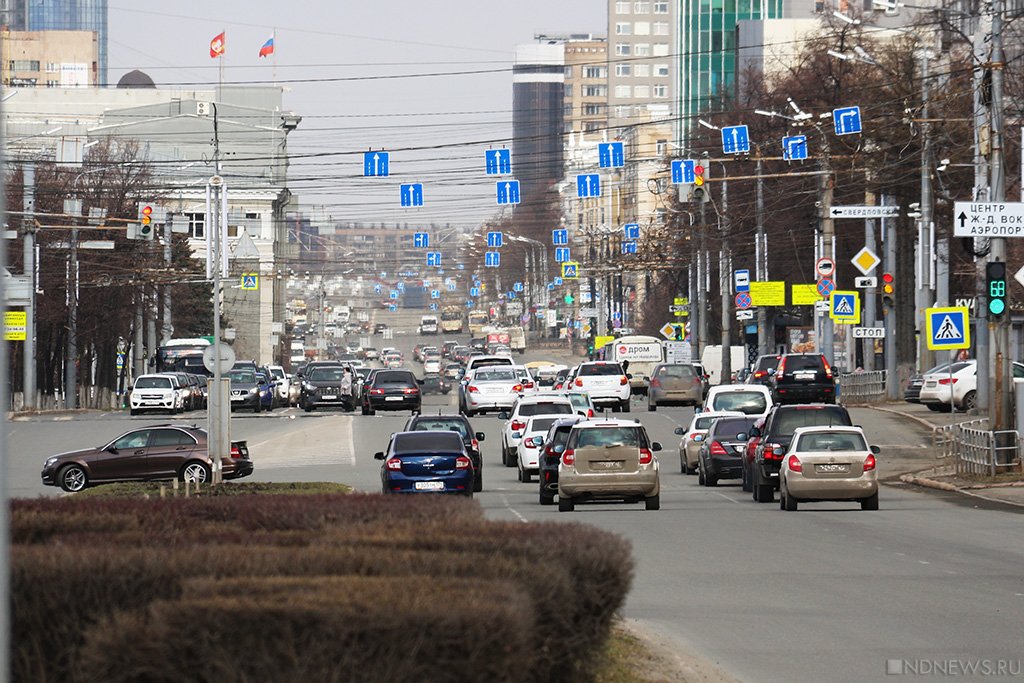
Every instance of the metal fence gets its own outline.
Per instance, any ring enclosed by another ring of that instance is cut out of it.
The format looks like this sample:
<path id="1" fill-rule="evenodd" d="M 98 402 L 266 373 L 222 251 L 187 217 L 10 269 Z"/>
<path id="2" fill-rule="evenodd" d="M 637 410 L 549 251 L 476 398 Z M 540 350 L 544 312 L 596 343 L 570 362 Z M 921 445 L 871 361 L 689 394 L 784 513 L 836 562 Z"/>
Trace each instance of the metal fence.
<path id="1" fill-rule="evenodd" d="M 952 459 L 956 474 L 995 476 L 999 471 L 1017 463 L 1020 459 L 1022 440 L 1017 431 L 1013 430 L 992 431 L 987 429 L 988 423 L 987 419 L 978 419 L 969 421 L 933 428 L 933 444 L 937 450 L 937 456 Z"/>
<path id="2" fill-rule="evenodd" d="M 866 371 L 841 374 L 839 384 L 839 399 L 841 403 L 846 405 L 857 404 L 881 403 L 886 401 L 886 391 L 887 371 Z"/>

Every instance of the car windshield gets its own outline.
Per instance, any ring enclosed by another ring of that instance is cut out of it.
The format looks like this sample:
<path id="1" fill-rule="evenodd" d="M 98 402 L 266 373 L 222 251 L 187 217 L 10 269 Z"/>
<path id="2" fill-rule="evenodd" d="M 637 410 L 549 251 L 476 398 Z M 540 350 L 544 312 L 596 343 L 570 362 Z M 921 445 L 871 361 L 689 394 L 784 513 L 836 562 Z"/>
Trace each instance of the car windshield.
<path id="1" fill-rule="evenodd" d="M 448 420 L 440 419 L 422 419 L 417 421 L 411 429 L 411 431 L 447 431 L 456 432 L 465 440 L 470 439 L 470 431 L 464 422 L 459 419 L 452 419 Z"/>
<path id="2" fill-rule="evenodd" d="M 577 442 L 577 447 L 615 447 L 619 446 L 634 447 L 640 447 L 640 441 L 638 430 L 632 427 L 602 427 L 584 429 L 580 430 Z"/>
<path id="3" fill-rule="evenodd" d="M 394 437 L 393 450 L 394 454 L 432 453 L 461 452 L 465 449 L 463 439 L 460 433 L 446 430 L 444 431 L 424 431 L 406 432 L 398 434 Z"/>
<path id="4" fill-rule="evenodd" d="M 571 402 L 552 402 L 529 403 L 520 405 L 518 412 L 519 416 L 547 415 L 558 414 L 571 414 L 575 411 Z"/>
<path id="5" fill-rule="evenodd" d="M 277 368 L 271 368 L 270 371 L 272 376 L 276 379 L 283 379 L 285 376 L 283 369 Z"/>
<path id="6" fill-rule="evenodd" d="M 317 368 L 312 371 L 309 377 L 310 381 L 332 382 L 336 382 L 341 380 L 344 374 L 344 369 L 339 367 L 323 367 L 321 368 Z"/>
<path id="7" fill-rule="evenodd" d="M 489 368 L 476 371 L 474 375 L 474 381 L 480 381 L 484 382 L 493 381 L 515 381 L 517 378 L 513 370 L 505 368 Z"/>
<path id="8" fill-rule="evenodd" d="M 717 411 L 736 411 L 748 414 L 757 414 L 764 413 L 767 407 L 766 395 L 757 392 L 734 391 L 736 392 L 724 392 L 715 396 L 712 408 Z"/>
<path id="9" fill-rule="evenodd" d="M 659 378 L 688 379 L 692 379 L 696 374 L 692 366 L 682 365 L 673 365 L 669 366 L 664 366 L 659 369 L 656 375 Z"/>
<path id="10" fill-rule="evenodd" d="M 233 370 L 226 373 L 231 382 L 244 383 L 256 383 L 256 375 L 253 371 Z"/>
<path id="11" fill-rule="evenodd" d="M 620 366 L 616 363 L 599 363 L 580 366 L 578 376 L 582 377 L 587 376 L 599 376 L 620 375 L 624 374 Z"/>
<path id="12" fill-rule="evenodd" d="M 170 378 L 166 377 L 141 377 L 136 380 L 135 389 L 168 389 L 172 387 Z"/>
<path id="13" fill-rule="evenodd" d="M 782 434 L 792 434 L 798 427 L 836 425 L 849 425 L 850 421 L 843 410 L 837 407 L 824 407 L 820 408 L 801 408 L 790 410 L 776 416 L 773 425 L 773 431 Z"/>
<path id="14" fill-rule="evenodd" d="M 801 435 L 796 450 L 804 452 L 815 451 L 864 451 L 868 450 L 862 435 L 855 432 L 813 432 Z"/>
<path id="15" fill-rule="evenodd" d="M 694 422 L 692 429 L 699 430 L 708 430 L 711 426 L 720 417 L 709 416 L 705 417 L 697 417 Z"/>

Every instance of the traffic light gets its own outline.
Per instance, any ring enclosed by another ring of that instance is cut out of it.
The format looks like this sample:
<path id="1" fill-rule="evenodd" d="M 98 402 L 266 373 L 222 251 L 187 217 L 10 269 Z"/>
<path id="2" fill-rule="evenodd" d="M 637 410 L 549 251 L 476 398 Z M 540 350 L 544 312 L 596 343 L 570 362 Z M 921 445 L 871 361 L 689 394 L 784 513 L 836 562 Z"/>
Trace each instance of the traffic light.
<path id="1" fill-rule="evenodd" d="M 139 209 L 139 221 L 140 225 L 138 231 L 138 237 L 141 239 L 153 240 L 155 231 L 153 223 L 153 206 L 146 204 L 140 204 Z"/>
<path id="2" fill-rule="evenodd" d="M 706 184 L 707 180 L 707 172 L 708 168 L 700 164 L 695 164 L 694 169 L 694 181 L 691 196 L 693 202 L 707 202 L 710 198 L 709 190 Z"/>
<path id="3" fill-rule="evenodd" d="M 1006 298 L 1007 294 L 1006 266 L 1005 262 L 988 262 L 986 266 L 987 294 L 989 315 L 994 318 L 999 318 L 1005 313 L 1007 306 Z"/>
<path id="4" fill-rule="evenodd" d="M 882 280 L 882 300 L 883 306 L 887 309 L 892 309 L 895 304 L 895 298 L 894 277 L 892 273 L 883 273 L 881 278 Z"/>

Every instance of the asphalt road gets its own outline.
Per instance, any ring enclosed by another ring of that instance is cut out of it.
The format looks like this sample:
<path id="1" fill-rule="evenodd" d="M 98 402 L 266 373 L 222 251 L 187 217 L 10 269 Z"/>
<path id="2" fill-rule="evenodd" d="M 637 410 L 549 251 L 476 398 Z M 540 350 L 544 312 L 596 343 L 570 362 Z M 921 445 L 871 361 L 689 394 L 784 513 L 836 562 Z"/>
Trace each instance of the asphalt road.
<path id="1" fill-rule="evenodd" d="M 1024 532 L 1020 516 L 1005 509 L 978 509 L 950 497 L 884 486 L 879 512 L 862 512 L 857 505 L 823 503 L 802 505 L 799 513 L 782 513 L 777 505 L 758 505 L 728 481 L 713 489 L 698 487 L 695 477 L 680 474 L 673 428 L 690 420 L 692 409 L 670 408 L 651 413 L 638 401 L 632 413 L 665 448 L 661 455 L 662 509 L 647 513 L 641 504 L 580 506 L 571 514 L 538 505 L 536 485 L 518 483 L 514 469 L 502 467 L 499 454 L 501 421 L 492 415 L 473 418 L 474 428 L 484 432 L 484 492 L 476 497 L 489 518 L 527 522 L 555 520 L 590 523 L 632 540 L 638 571 L 625 613 L 682 648 L 692 649 L 744 681 L 865 681 L 885 679 L 888 659 L 918 669 L 949 660 L 1010 660 L 1018 672 L 1024 620 Z M 401 429 L 409 413 L 379 413 L 373 417 L 336 413 L 305 413 L 291 408 L 261 415 L 237 415 L 232 422 L 233 438 L 247 438 L 256 466 L 255 481 L 339 481 L 370 492 L 379 490 L 379 464 L 371 454 L 385 448 L 389 434 Z M 72 420 L 39 419 L 11 424 L 8 469 L 12 496 L 58 495 L 39 484 L 38 470 L 47 455 L 87 443 L 100 443 L 139 423 L 167 422 L 167 418 L 133 418 L 92 413 Z M 852 411 L 873 444 L 883 447 L 879 460 L 881 476 L 894 473 L 897 462 L 923 454 L 929 435 L 897 416 L 864 409 Z M 455 411 L 455 394 L 426 398 L 424 410 Z M 413 338 L 399 338 L 383 344 L 411 347 Z M 558 356 L 528 353 L 527 359 Z"/>

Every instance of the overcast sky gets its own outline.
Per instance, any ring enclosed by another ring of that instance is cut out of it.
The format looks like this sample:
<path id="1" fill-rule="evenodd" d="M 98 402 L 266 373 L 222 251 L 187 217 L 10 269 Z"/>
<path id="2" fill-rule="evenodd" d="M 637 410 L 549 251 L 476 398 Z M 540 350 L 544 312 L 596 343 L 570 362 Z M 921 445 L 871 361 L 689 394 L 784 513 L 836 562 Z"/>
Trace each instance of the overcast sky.
<path id="1" fill-rule="evenodd" d="M 142 69 L 161 87 L 216 84 L 218 61 L 209 57 L 209 40 L 226 29 L 225 82 L 271 83 L 275 75 L 275 58 L 258 58 L 259 47 L 275 31 L 277 81 L 286 85 L 285 107 L 304 117 L 298 131 L 290 137 L 289 150 L 294 154 L 324 151 L 354 152 L 350 155 L 292 167 L 295 190 L 304 203 L 320 205 L 336 220 L 474 223 L 495 214 L 494 185 L 483 174 L 483 155 L 490 141 L 507 142 L 511 134 L 511 65 L 516 44 L 533 42 L 534 33 L 607 33 L 605 0 L 550 0 L 413 2 L 400 0 L 355 3 L 311 0 L 295 3 L 265 0 L 177 1 L 172 11 L 162 0 L 110 0 L 109 79 L 114 84 L 127 70 Z M 363 179 L 359 151 L 369 149 L 433 148 L 392 153 L 392 179 Z M 399 182 L 424 182 L 424 209 L 399 208 Z M 462 72 L 454 75 L 422 77 L 422 73 Z M 381 78 L 396 75 L 420 75 L 414 78 Z M 316 79 L 353 79 L 330 82 Z"/>

